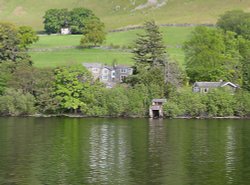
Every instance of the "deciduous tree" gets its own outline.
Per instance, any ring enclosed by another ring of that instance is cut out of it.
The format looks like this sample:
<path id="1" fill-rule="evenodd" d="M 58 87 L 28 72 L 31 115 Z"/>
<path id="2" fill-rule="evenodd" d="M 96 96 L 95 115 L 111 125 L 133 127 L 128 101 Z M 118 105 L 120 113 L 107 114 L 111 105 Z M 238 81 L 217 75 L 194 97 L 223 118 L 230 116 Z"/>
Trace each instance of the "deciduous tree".
<path id="1" fill-rule="evenodd" d="M 227 32 L 225 33 L 217 29 L 213 29 L 205 27 L 196 27 L 192 33 L 190 39 L 184 43 L 184 48 L 186 64 L 186 70 L 191 82 L 200 81 L 213 81 L 226 80 L 235 82 L 241 84 L 241 64 L 240 59 L 241 57 L 239 49 L 239 42 L 235 36 L 234 32 Z"/>
<path id="2" fill-rule="evenodd" d="M 102 44 L 105 39 L 106 34 L 104 28 L 104 24 L 97 18 L 93 19 L 89 19 L 88 21 L 86 21 L 85 27 L 83 33 L 83 37 L 81 39 L 81 45 L 84 46 L 95 46 L 99 44 Z"/>
<path id="3" fill-rule="evenodd" d="M 55 89 L 54 93 L 55 97 L 60 103 L 60 105 L 63 110 L 67 110 L 77 112 L 77 110 L 85 106 L 87 106 L 83 98 L 82 100 L 83 94 L 84 92 L 85 94 L 85 89 L 88 89 L 91 84 L 92 78 L 90 72 L 82 66 L 80 65 L 75 65 L 77 66 L 61 67 L 57 68 L 55 71 Z"/>
<path id="4" fill-rule="evenodd" d="M 22 43 L 20 37 L 18 30 L 18 28 L 14 25 L 10 23 L 0 23 L 0 63 L 4 61 L 11 61 L 16 62 L 24 60 L 26 60 L 30 62 L 30 58 L 28 54 L 25 52 L 24 47 L 20 44 Z"/>
<path id="5" fill-rule="evenodd" d="M 243 12 L 242 10 L 231 10 L 233 11 L 228 11 L 222 15 L 220 17 L 217 22 L 217 26 L 225 31 L 231 31 L 243 36 L 244 38 L 249 39 L 250 39 L 250 13 Z"/>

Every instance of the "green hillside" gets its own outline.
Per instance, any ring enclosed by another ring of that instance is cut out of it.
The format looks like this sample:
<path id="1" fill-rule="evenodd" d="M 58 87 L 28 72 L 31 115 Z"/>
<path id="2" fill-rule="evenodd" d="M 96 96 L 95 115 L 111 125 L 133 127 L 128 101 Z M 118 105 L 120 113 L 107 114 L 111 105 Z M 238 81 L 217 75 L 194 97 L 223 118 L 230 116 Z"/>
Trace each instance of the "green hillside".
<path id="1" fill-rule="evenodd" d="M 242 9 L 246 11 L 250 11 L 250 1 L 244 0 L 101 0 L 52 0 L 35 1 L 33 0 L 0 0 L 0 21 L 9 21 L 14 22 L 20 25 L 28 25 L 32 26 L 37 30 L 43 30 L 42 17 L 47 9 L 54 8 L 69 8 L 80 7 L 80 6 L 92 9 L 102 20 L 106 25 L 107 29 L 111 29 L 140 24 L 147 19 L 155 19 L 159 23 L 215 23 L 218 16 L 227 10 L 236 9 Z"/>
<path id="2" fill-rule="evenodd" d="M 76 48 L 79 46 L 81 35 L 62 35 L 40 36 L 39 41 L 32 46 L 30 52 L 33 61 L 35 66 L 40 67 L 53 67 L 66 64 L 88 62 L 100 62 L 108 64 L 112 64 L 114 60 L 120 64 L 125 64 L 132 65 L 132 54 L 128 52 L 122 51 L 123 48 L 127 48 L 132 45 L 133 41 L 137 38 L 137 33 L 143 33 L 143 30 L 130 30 L 132 31 L 109 33 L 107 36 L 107 38 L 101 49 L 86 49 Z M 175 60 L 181 64 L 183 64 L 184 60 L 184 55 L 183 51 L 181 47 L 183 42 L 187 40 L 188 36 L 193 29 L 193 27 L 162 27 L 161 31 L 163 34 L 164 43 L 166 44 L 168 53 L 170 55 L 171 59 Z M 121 48 L 119 49 L 106 50 L 111 46 Z"/>

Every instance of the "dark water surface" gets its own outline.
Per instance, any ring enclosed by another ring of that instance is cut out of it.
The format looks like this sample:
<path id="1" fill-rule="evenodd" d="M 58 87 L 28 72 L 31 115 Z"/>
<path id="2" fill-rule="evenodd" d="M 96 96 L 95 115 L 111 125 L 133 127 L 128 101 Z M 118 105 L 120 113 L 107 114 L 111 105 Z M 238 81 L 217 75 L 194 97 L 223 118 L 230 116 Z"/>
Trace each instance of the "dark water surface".
<path id="1" fill-rule="evenodd" d="M 137 185 L 142 184 L 157 185 L 250 185 L 250 120 L 167 120 L 161 121 L 157 120 L 151 121 L 147 119 L 91 119 L 69 118 L 0 118 L 0 185 L 82 185 L 86 184 L 103 185 Z"/>

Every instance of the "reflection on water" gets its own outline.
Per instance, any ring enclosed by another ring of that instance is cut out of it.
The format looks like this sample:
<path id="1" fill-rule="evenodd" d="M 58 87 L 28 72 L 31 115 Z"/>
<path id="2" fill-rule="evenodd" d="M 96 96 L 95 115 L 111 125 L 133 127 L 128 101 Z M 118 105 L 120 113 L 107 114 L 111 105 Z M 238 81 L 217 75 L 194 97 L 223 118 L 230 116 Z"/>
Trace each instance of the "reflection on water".
<path id="1" fill-rule="evenodd" d="M 53 185 L 57 184 L 64 185 L 100 184 L 109 185 L 134 185 L 141 184 L 158 185 L 162 184 L 179 185 L 205 185 L 212 184 L 221 185 L 228 184 L 239 185 L 249 184 L 250 178 L 250 121 L 238 120 L 211 120 L 207 121 L 195 120 L 178 120 L 116 119 L 81 119 L 59 118 L 0 118 L 0 185 Z"/>

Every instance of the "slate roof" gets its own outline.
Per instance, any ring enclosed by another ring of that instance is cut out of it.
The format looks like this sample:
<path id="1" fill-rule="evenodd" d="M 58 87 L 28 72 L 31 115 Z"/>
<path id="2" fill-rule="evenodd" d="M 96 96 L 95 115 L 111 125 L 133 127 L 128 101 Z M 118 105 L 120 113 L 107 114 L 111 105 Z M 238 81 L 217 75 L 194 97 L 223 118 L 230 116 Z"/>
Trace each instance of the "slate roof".
<path id="1" fill-rule="evenodd" d="M 221 87 L 221 86 L 223 82 L 196 82 L 194 85 L 194 86 L 199 87 L 212 87 L 216 88 L 217 87 Z"/>
<path id="2" fill-rule="evenodd" d="M 166 101 L 166 99 L 153 99 L 152 102 L 156 102 L 165 103 Z"/>
<path id="3" fill-rule="evenodd" d="M 237 85 L 230 82 L 197 82 L 193 85 L 196 87 L 207 88 L 214 88 L 223 87 L 229 85 L 235 88 L 239 87 Z"/>
<path id="4" fill-rule="evenodd" d="M 103 65 L 99 63 L 83 63 L 82 65 L 86 67 L 87 68 L 102 68 Z"/>
<path id="5" fill-rule="evenodd" d="M 115 68 L 118 69 L 124 69 L 133 68 L 125 65 L 116 65 Z"/>

